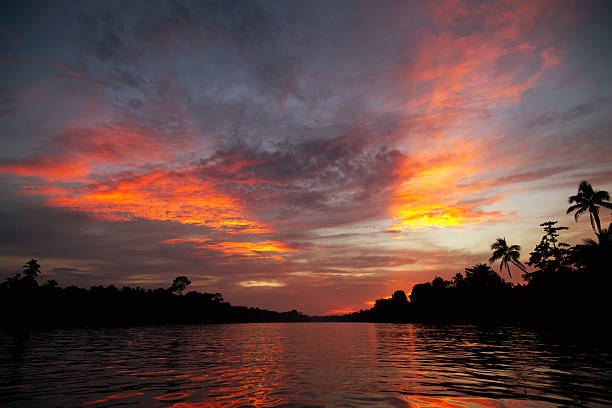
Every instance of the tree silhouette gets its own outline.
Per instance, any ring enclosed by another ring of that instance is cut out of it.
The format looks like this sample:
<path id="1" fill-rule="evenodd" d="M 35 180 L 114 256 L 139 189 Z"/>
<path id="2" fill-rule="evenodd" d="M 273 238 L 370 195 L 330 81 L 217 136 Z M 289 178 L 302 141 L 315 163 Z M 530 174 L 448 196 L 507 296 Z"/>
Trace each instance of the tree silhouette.
<path id="1" fill-rule="evenodd" d="M 40 265 L 39 265 L 37 260 L 33 259 L 32 259 L 22 266 L 23 270 L 24 277 L 30 278 L 31 279 L 35 279 L 40 273 Z"/>
<path id="2" fill-rule="evenodd" d="M 504 265 L 511 279 L 511 274 L 509 266 L 510 263 L 514 265 L 524 272 L 526 272 L 525 268 L 519 260 L 520 254 L 520 245 L 508 245 L 505 238 L 499 238 L 491 245 L 491 249 L 493 252 L 489 260 L 490 263 L 493 263 L 499 259 L 501 260 L 500 265 L 500 275 Z"/>
<path id="3" fill-rule="evenodd" d="M 442 278 L 438 276 L 436 276 L 432 281 L 431 283 L 433 288 L 442 288 L 442 289 L 447 287 L 452 283 L 447 281 L 446 281 Z"/>
<path id="4" fill-rule="evenodd" d="M 461 282 L 455 286 L 481 289 L 486 288 L 502 288 L 509 285 L 511 287 L 512 283 L 508 284 L 486 264 L 480 263 L 465 269 L 466 277 L 457 281 Z"/>
<path id="5" fill-rule="evenodd" d="M 170 291 L 174 293 L 179 293 L 177 294 L 181 295 L 188 285 L 192 284 L 191 283 L 186 276 L 179 276 L 174 279 L 170 288 Z"/>
<path id="6" fill-rule="evenodd" d="M 608 191 L 595 190 L 588 181 L 582 181 L 579 185 L 577 195 L 568 197 L 569 204 L 573 204 L 567 210 L 567 215 L 575 211 L 574 217 L 577 223 L 579 217 L 588 211 L 590 215 L 591 226 L 597 235 L 601 234 L 601 227 L 599 215 L 599 207 L 602 207 L 612 209 L 612 203 L 609 202 L 610 198 Z"/>
<path id="7" fill-rule="evenodd" d="M 564 242 L 559 242 L 558 237 L 560 236 L 559 231 L 569 229 L 564 226 L 556 226 L 557 221 L 548 221 L 541 224 L 545 233 L 540 242 L 530 254 L 527 265 L 537 268 L 534 272 L 525 273 L 523 276 L 525 280 L 530 281 L 535 277 L 554 272 L 567 272 L 571 270 L 570 249 L 570 245 Z"/>
<path id="8" fill-rule="evenodd" d="M 55 288 L 59 286 L 58 282 L 54 279 L 50 279 L 52 280 L 48 280 L 45 284 L 43 284 L 44 287 Z"/>
<path id="9" fill-rule="evenodd" d="M 601 233 L 597 235 L 598 240 L 588 239 L 584 240 L 582 245 L 576 245 L 573 251 L 574 261 L 576 265 L 589 272 L 594 272 L 608 276 L 612 275 L 611 261 L 612 247 L 612 222 L 608 229 L 602 229 Z"/>
<path id="10" fill-rule="evenodd" d="M 584 243 L 589 246 L 594 248 L 598 248 L 601 250 L 605 250 L 612 249 L 612 222 L 607 229 L 603 229 L 597 236 L 599 241 L 596 241 L 589 239 L 584 240 Z"/>
<path id="11" fill-rule="evenodd" d="M 398 290 L 393 293 L 392 298 L 391 298 L 393 303 L 398 304 L 407 304 L 408 302 L 407 296 L 403 290 Z"/>
<path id="12" fill-rule="evenodd" d="M 23 265 L 23 276 L 20 280 L 20 284 L 24 287 L 34 287 L 38 286 L 36 281 L 36 277 L 40 274 L 40 266 L 37 260 L 32 259 Z"/>

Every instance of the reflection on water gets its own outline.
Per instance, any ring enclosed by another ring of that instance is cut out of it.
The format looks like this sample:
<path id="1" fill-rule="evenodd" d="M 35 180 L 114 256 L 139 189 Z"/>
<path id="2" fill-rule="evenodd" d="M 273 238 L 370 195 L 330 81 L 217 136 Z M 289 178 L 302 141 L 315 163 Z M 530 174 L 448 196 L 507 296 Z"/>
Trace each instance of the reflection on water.
<path id="1" fill-rule="evenodd" d="M 352 407 L 377 406 L 404 407 L 500 407 L 612 405 L 612 360 L 607 351 L 558 343 L 525 329 L 495 327 L 402 325 L 355 323 L 289 323 L 276 324 L 215 325 L 42 331 L 25 333 L 0 332 L 0 407 L 96 407 L 129 406 L 186 408 L 205 407 L 335 406 Z"/>

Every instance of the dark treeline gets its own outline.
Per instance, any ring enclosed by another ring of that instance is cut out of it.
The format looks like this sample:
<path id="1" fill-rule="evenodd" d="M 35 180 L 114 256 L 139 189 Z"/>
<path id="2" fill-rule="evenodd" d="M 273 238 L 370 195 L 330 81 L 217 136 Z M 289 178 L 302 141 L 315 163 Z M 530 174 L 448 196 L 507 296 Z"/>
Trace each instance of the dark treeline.
<path id="1" fill-rule="evenodd" d="M 205 323 L 270 322 L 305 321 L 307 317 L 296 311 L 279 312 L 241 306 L 234 306 L 224 300 L 219 293 L 183 292 L 190 283 L 186 276 L 177 277 L 168 289 L 145 289 L 137 287 L 94 286 L 88 289 L 71 286 L 61 289 L 53 279 L 40 286 L 36 280 L 40 267 L 35 259 L 24 265 L 23 272 L 5 281 L 0 287 L 0 306 L 3 311 L 1 327 L 54 327 L 164 324 Z"/>
<path id="2" fill-rule="evenodd" d="M 531 272 L 519 261 L 521 246 L 508 244 L 505 238 L 499 238 L 491 246 L 492 253 L 489 263 L 499 262 L 499 274 L 486 264 L 482 263 L 466 268 L 463 273 L 457 273 L 450 281 L 437 276 L 430 282 L 415 285 L 408 299 L 403 291 L 396 291 L 391 298 L 377 300 L 373 308 L 344 316 L 342 320 L 403 322 L 416 321 L 486 322 L 553 324 L 582 324 L 600 323 L 608 319 L 612 306 L 612 240 L 610 236 L 612 225 L 607 229 L 602 229 L 599 217 L 599 208 L 612 208 L 607 192 L 596 190 L 585 180 L 579 186 L 577 195 L 569 198 L 568 214 L 574 213 L 576 220 L 588 212 L 596 239 L 588 239 L 579 244 L 571 246 L 561 240 L 561 232 L 569 228 L 558 225 L 558 221 L 548 221 L 541 224 L 543 234 L 540 241 L 529 255 L 527 265 L 531 267 Z M 521 270 L 525 285 L 515 285 L 504 280 L 500 274 L 505 270 L 511 277 L 511 267 Z"/>
<path id="3" fill-rule="evenodd" d="M 612 305 L 611 285 L 612 245 L 610 234 L 612 226 L 602 230 L 599 215 L 599 208 L 612 208 L 607 192 L 594 190 L 588 182 L 581 182 L 577 196 L 570 196 L 568 213 L 574 213 L 576 220 L 588 212 L 596 239 L 588 239 L 573 247 L 562 241 L 561 234 L 567 227 L 558 225 L 557 221 L 548 221 L 542 224 L 543 234 L 540 241 L 530 254 L 527 263 L 529 270 L 520 262 L 520 246 L 509 244 L 505 238 L 498 238 L 491 246 L 492 253 L 488 263 L 499 262 L 499 273 L 484 262 L 468 267 L 450 280 L 437 277 L 430 282 L 415 285 L 409 297 L 400 289 L 389 298 L 377 300 L 373 308 L 342 316 L 306 316 L 296 311 L 280 312 L 231 305 L 218 293 L 184 292 L 191 282 L 184 276 L 177 277 L 167 289 L 120 288 L 96 286 L 86 289 L 70 286 L 62 289 L 54 279 L 39 286 L 40 265 L 33 259 L 25 264 L 22 271 L 0 284 L 0 306 L 3 312 L 0 326 L 47 327 L 93 325 L 97 326 L 118 325 L 184 323 L 339 321 L 402 322 L 448 322 L 527 323 L 569 325 L 599 323 L 608 318 Z M 510 277 L 513 269 L 521 270 L 526 285 L 515 285 L 501 278 L 505 271 Z"/>

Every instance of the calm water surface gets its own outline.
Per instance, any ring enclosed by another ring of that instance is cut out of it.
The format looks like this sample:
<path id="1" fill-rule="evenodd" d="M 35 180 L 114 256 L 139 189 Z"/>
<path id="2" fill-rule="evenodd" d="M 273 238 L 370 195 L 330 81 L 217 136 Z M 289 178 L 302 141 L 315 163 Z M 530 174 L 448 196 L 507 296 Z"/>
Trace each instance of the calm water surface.
<path id="1" fill-rule="evenodd" d="M 204 325 L 200 326 L 163 326 L 136 328 L 54 330 L 24 333 L 0 332 L 0 407 L 103 407 L 120 406 L 188 408 L 203 407 L 279 406 L 304 407 L 332 406 L 341 407 L 477 407 L 612 406 L 612 356 L 601 348 L 556 341 L 530 330 L 499 327 L 404 325 L 356 323 L 290 323 L 281 324 Z"/>

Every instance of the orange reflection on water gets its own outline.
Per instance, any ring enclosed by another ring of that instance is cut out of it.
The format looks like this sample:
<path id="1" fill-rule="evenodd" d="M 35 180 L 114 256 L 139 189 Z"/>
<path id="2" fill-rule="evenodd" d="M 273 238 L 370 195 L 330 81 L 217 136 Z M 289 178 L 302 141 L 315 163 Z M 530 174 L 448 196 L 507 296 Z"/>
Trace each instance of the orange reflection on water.
<path id="1" fill-rule="evenodd" d="M 180 392 L 177 393 L 167 394 L 156 397 L 154 397 L 155 399 L 165 401 L 170 401 L 185 398 L 190 395 L 188 393 Z"/>
<path id="2" fill-rule="evenodd" d="M 131 375 L 138 376 L 155 375 L 158 374 L 167 374 L 175 372 L 177 370 L 172 369 L 170 370 L 157 371 L 145 372 L 139 372 L 131 374 Z"/>
<path id="3" fill-rule="evenodd" d="M 414 408 L 514 408 L 530 406 L 536 406 L 527 401 L 511 400 L 496 400 L 485 398 L 469 398 L 453 397 L 441 398 L 421 396 L 414 396 L 400 400 L 395 400 L 393 405 Z M 236 393 L 206 401 L 192 402 L 178 402 L 172 405 L 171 408 L 228 408 L 242 406 L 271 407 L 283 403 L 283 400 L 279 398 L 267 398 L 264 394 L 261 399 L 254 395 L 247 396 Z M 170 400 L 157 397 L 157 399 L 164 400 Z"/>
<path id="4" fill-rule="evenodd" d="M 102 399 L 96 400 L 83 403 L 83 405 L 91 405 L 100 403 L 109 401 L 105 398 Z"/>
<path id="5" fill-rule="evenodd" d="M 415 396 L 409 398 L 407 402 L 411 408 L 431 407 L 450 408 L 504 408 L 523 407 L 531 405 L 527 401 L 507 400 L 497 400 L 486 398 L 470 398 L 454 397 L 440 398 L 421 396 Z"/>
<path id="6" fill-rule="evenodd" d="M 170 408 L 220 408 L 229 407 L 228 403 L 212 400 L 211 401 L 191 403 L 184 403 L 182 402 L 173 404 Z"/>
<path id="7" fill-rule="evenodd" d="M 261 396 L 235 394 L 231 394 L 221 398 L 198 402 L 179 402 L 172 405 L 171 408 L 227 408 L 247 406 L 262 407 L 273 407 L 283 403 L 283 400 L 279 398 L 269 397 L 265 395 Z"/>
<path id="8" fill-rule="evenodd" d="M 559 365 L 560 358 L 569 362 L 575 353 L 551 356 L 549 344 L 535 333 L 522 329 L 467 326 L 346 323 L 294 323 L 148 327 L 125 330 L 86 331 L 79 344 L 94 344 L 90 339 L 101 338 L 102 353 L 93 354 L 86 368 L 78 355 L 64 366 L 34 364 L 23 378 L 34 378 L 40 370 L 46 369 L 45 380 L 50 382 L 65 377 L 70 381 L 43 388 L 40 383 L 0 386 L 0 391 L 14 401 L 18 398 L 46 398 L 36 406 L 86 405 L 95 407 L 116 405 L 161 406 L 181 408 L 259 406 L 369 406 L 471 408 L 533 407 L 596 404 L 611 401 L 605 384 L 608 365 L 600 367 L 583 366 L 584 360 L 568 366 Z M 584 384 L 590 382 L 597 388 L 593 393 L 567 394 L 564 384 Z M 102 370 L 109 360 L 120 361 L 110 357 L 123 357 L 114 370 Z M 61 332 L 54 343 L 62 344 L 73 334 Z M 54 349 L 57 355 L 44 354 L 51 362 L 66 352 Z M 126 346 L 130 340 L 134 347 Z"/>
<path id="9" fill-rule="evenodd" d="M 126 393 L 110 395 L 106 398 L 113 399 L 126 398 L 140 395 L 144 395 L 144 393 L 140 392 L 136 392 L 132 393 Z"/>
<path id="10" fill-rule="evenodd" d="M 126 393 L 116 394 L 110 395 L 104 398 L 96 400 L 83 403 L 83 405 L 91 405 L 106 402 L 110 399 L 117 399 L 126 398 L 143 395 L 145 394 L 141 392 L 134 392 L 132 393 Z"/>

